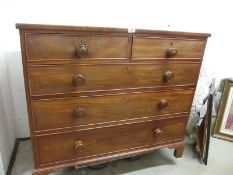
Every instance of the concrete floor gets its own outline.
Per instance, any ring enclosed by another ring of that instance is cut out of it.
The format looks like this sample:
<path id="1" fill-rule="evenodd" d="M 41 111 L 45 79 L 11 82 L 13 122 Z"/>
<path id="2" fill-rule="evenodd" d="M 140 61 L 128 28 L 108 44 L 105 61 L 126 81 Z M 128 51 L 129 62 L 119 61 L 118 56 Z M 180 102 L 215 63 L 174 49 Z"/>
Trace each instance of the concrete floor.
<path id="1" fill-rule="evenodd" d="M 101 170 L 92 170 L 88 168 L 83 168 L 76 170 L 72 167 L 51 174 L 54 175 L 233 175 L 233 143 L 215 138 L 211 138 L 210 147 L 209 158 L 208 165 L 206 166 L 200 163 L 196 155 L 193 151 L 192 146 L 186 146 L 184 154 L 182 158 L 177 159 L 173 157 L 173 150 L 167 149 L 162 149 L 153 153 L 142 156 L 139 160 L 131 161 L 124 160 L 120 160 L 109 163 L 107 167 Z M 31 145 L 30 141 L 24 141 L 20 143 L 19 148 L 14 166 L 12 171 L 12 175 L 31 175 L 32 167 L 32 156 Z"/>

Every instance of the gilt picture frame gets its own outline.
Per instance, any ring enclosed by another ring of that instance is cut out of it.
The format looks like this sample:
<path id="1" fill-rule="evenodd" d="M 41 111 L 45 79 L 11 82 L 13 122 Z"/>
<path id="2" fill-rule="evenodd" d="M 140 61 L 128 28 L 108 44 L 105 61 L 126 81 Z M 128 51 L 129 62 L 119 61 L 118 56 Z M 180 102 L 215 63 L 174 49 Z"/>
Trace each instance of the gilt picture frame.
<path id="1" fill-rule="evenodd" d="M 225 80 L 225 82 L 222 96 L 219 110 L 215 123 L 213 134 L 214 137 L 230 141 L 233 141 L 233 81 L 231 80 Z"/>

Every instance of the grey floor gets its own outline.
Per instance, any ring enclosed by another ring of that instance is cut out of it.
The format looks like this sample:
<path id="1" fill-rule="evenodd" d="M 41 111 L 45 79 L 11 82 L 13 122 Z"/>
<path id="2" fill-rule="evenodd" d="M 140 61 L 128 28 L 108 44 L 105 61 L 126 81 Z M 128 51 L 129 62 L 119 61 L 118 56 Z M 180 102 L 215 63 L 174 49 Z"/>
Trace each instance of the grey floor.
<path id="1" fill-rule="evenodd" d="M 157 151 L 153 153 L 142 156 L 139 160 L 131 161 L 124 160 L 120 160 L 112 162 L 105 168 L 101 170 L 93 170 L 86 168 L 76 170 L 72 167 L 51 174 L 54 175 L 210 175 L 233 175 L 233 143 L 215 138 L 211 138 L 209 157 L 209 161 L 207 166 L 200 163 L 196 155 L 193 151 L 192 146 L 186 146 L 184 154 L 182 158 L 177 159 L 173 157 L 173 150 L 168 149 L 164 149 Z M 32 156 L 31 145 L 30 141 L 24 141 L 20 143 L 19 148 L 14 166 L 12 171 L 12 175 L 31 175 L 32 167 Z"/>

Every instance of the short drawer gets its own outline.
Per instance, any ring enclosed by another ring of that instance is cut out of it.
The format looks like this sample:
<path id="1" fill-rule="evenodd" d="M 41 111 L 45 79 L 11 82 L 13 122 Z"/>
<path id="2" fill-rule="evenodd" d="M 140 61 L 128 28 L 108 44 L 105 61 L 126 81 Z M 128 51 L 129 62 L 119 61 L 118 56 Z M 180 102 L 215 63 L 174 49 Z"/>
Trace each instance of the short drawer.
<path id="1" fill-rule="evenodd" d="M 38 136 L 35 138 L 38 161 L 39 166 L 41 166 L 52 163 L 57 163 L 63 161 L 69 161 L 73 160 L 82 159 L 86 157 L 97 156 L 102 154 L 111 153 L 122 151 L 126 152 L 130 149 L 146 146 L 151 146 L 171 141 L 177 141 L 183 139 L 187 117 L 177 117 L 179 118 L 174 118 L 159 120 L 148 121 L 137 123 L 127 124 L 88 130 L 76 131 L 67 133 L 59 134 L 54 134 L 46 136 Z"/>
<path id="2" fill-rule="evenodd" d="M 160 38 L 134 37 L 133 39 L 132 54 L 132 58 L 133 60 L 142 59 L 173 59 L 200 59 L 202 58 L 205 47 L 206 41 L 204 40 L 181 39 Z"/>
<path id="3" fill-rule="evenodd" d="M 26 51 L 27 59 L 30 60 L 71 60 L 69 59 L 78 60 L 92 59 L 118 58 L 127 58 L 128 48 L 128 37 L 96 35 L 96 36 L 81 35 L 49 34 L 26 34 Z"/>
<path id="4" fill-rule="evenodd" d="M 79 65 L 45 66 L 30 66 L 28 70 L 29 70 L 29 78 L 31 94 L 36 95 L 69 93 L 73 93 L 86 91 L 107 90 L 122 89 L 126 88 L 149 87 L 161 86 L 182 85 L 195 85 L 197 80 L 200 66 L 199 64 L 174 64 L 166 63 L 164 64 L 125 64 L 103 65 Z"/>
<path id="5" fill-rule="evenodd" d="M 108 123 L 108 122 L 112 122 L 129 119 L 138 118 L 148 117 L 166 114 L 178 113 L 183 112 L 189 112 L 191 103 L 192 103 L 193 91 L 192 89 L 188 90 L 182 90 L 151 92 L 138 92 L 126 94 L 113 95 L 99 96 L 95 96 L 60 99 L 42 100 L 36 100 L 32 102 L 32 109 L 33 111 L 35 128 L 37 131 L 69 127 Z"/>

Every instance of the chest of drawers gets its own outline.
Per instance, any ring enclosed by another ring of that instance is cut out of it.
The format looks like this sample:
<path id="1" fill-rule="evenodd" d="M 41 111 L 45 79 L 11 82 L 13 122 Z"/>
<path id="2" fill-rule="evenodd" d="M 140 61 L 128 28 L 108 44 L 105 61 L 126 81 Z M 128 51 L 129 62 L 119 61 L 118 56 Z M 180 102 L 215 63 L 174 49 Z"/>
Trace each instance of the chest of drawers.
<path id="1" fill-rule="evenodd" d="M 68 166 L 89 166 L 117 159 L 143 154 L 162 148 L 175 148 L 175 157 L 181 157 L 184 149 L 183 139 L 197 81 L 207 39 L 211 34 L 144 30 L 137 30 L 133 33 L 129 33 L 127 29 L 87 27 L 21 24 L 15 25 L 20 31 L 21 45 L 30 128 L 33 149 L 34 175 L 44 175 Z"/>

